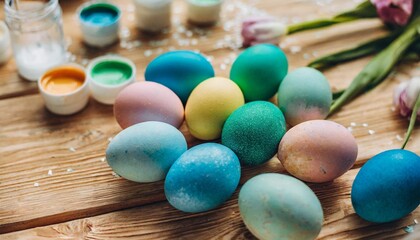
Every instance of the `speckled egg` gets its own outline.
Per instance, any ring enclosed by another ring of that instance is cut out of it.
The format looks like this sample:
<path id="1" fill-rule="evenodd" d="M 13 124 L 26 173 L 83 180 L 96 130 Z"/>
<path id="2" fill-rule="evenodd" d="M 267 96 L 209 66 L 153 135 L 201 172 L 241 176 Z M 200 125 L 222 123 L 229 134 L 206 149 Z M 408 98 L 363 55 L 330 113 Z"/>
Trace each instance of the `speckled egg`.
<path id="1" fill-rule="evenodd" d="M 240 164 L 236 155 L 228 148 L 222 145 L 214 143 L 206 143 L 193 147 L 186 152 L 173 164 L 168 173 L 165 182 L 164 188 L 166 197 L 172 206 L 184 212 L 204 212 L 216 208 L 231 197 L 238 185 L 240 177 Z"/>
<path id="2" fill-rule="evenodd" d="M 262 101 L 254 101 L 246 104 L 234 111 L 229 117 L 225 123 L 222 132 L 222 144 L 233 150 L 237 155 L 243 165 L 257 165 L 265 163 L 273 157 L 277 151 L 279 143 L 286 131 L 286 125 L 284 117 L 281 111 L 273 103 Z"/>
<path id="3" fill-rule="evenodd" d="M 323 211 L 320 202 L 311 189 L 302 182 L 292 177 L 285 175 L 273 173 L 268 173 L 255 176 L 245 183 L 239 194 L 239 207 L 241 216 L 246 226 L 258 239 L 265 240 L 281 239 L 296 240 L 311 240 L 316 238 L 320 232 L 323 220 Z"/>
<path id="4" fill-rule="evenodd" d="M 241 89 L 247 102 L 259 100 L 267 100 L 274 96 L 278 89 L 281 82 L 286 75 L 288 70 L 288 62 L 286 56 L 282 50 L 275 45 L 267 44 L 260 44 L 249 48 L 240 54 L 233 64 L 230 73 L 230 77 Z"/>
<path id="5" fill-rule="evenodd" d="M 383 223 L 397 220 L 407 215 L 418 207 L 420 203 L 420 157 L 416 154 L 407 150 L 397 149 L 393 149 L 377 154 L 364 164 L 357 175 L 353 183 L 351 194 L 352 204 L 357 214 L 365 220 L 377 223 Z"/>
<path id="6" fill-rule="evenodd" d="M 166 87 L 160 84 L 153 82 L 137 82 L 128 86 L 121 91 L 117 97 L 114 106 L 114 114 L 117 121 L 123 129 L 138 123 L 150 121 L 158 121 L 167 123 L 177 128 L 179 128 L 183 122 L 184 116 L 184 109 L 181 101 L 176 94 Z"/>
<path id="7" fill-rule="evenodd" d="M 214 76 L 214 72 L 213 68 L 209 62 L 205 57 L 198 53 L 191 51 L 181 50 L 183 51 L 173 51 L 162 54 L 149 63 L 145 72 L 145 77 L 146 81 L 153 81 L 162 84 L 166 86 L 176 93 L 183 103 L 185 104 L 190 94 L 195 87 L 203 81 Z"/>
<path id="8" fill-rule="evenodd" d="M 106 158 L 109 165 L 118 175 L 129 180 L 137 182 L 152 182 L 164 179 L 167 172 L 176 159 L 184 153 L 187 149 L 187 143 L 182 133 L 174 127 L 166 123 L 150 121 L 133 125 L 125 129 L 115 136 L 110 143 L 106 151 Z"/>
<path id="9" fill-rule="evenodd" d="M 187 124 L 190 132 L 196 138 L 204 140 L 212 140 L 220 138 L 223 125 L 232 112 L 244 104 L 244 97 L 239 87 L 232 81 L 228 79 L 219 77 L 211 78 L 201 83 L 194 89 L 189 98 L 186 105 L 185 115 Z"/>
<path id="10" fill-rule="evenodd" d="M 310 120 L 297 125 L 289 130 L 284 136 L 279 145 L 278 154 L 279 159 L 287 171 L 294 176 L 304 181 L 321 183 L 334 180 L 350 169 L 353 165 L 357 157 L 358 151 L 357 144 L 352 134 L 343 126 L 334 122 L 325 120 Z"/>
<path id="11" fill-rule="evenodd" d="M 325 119 L 328 115 L 332 100 L 332 94 L 328 80 L 325 77 L 321 72 L 313 68 L 303 67 L 288 73 L 282 82 L 278 90 L 278 104 L 285 116 L 287 123 L 293 126 L 308 120 Z"/>

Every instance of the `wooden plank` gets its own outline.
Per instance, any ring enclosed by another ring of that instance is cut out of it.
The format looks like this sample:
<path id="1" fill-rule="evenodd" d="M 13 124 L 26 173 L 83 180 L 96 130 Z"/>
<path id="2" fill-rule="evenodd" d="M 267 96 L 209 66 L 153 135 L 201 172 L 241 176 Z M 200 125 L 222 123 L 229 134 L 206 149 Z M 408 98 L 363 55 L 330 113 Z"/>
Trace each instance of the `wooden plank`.
<path id="1" fill-rule="evenodd" d="M 254 239 L 241 220 L 237 200 L 237 191 L 233 198 L 218 209 L 203 213 L 195 214 L 182 213 L 173 208 L 166 202 L 162 202 L 126 210 L 49 226 L 36 228 L 0 236 L 6 240 L 31 239 L 37 239 L 41 240 L 77 238 L 84 239 L 216 239 Z M 354 169 L 332 183 L 318 184 L 310 184 L 310 186 L 317 194 L 322 203 L 325 215 L 324 225 L 318 239 L 341 239 L 345 240 L 356 239 L 394 239 L 410 235 L 404 230 L 409 225 L 413 224 L 414 219 L 420 219 L 420 208 L 408 216 L 396 222 L 384 224 L 373 224 L 359 218 L 353 211 L 349 197 L 351 184 L 359 169 Z"/>
<path id="2" fill-rule="evenodd" d="M 109 138 L 120 131 L 112 115 L 112 108 L 92 101 L 84 112 L 68 117 L 58 117 L 47 112 L 39 95 L 22 95 L 35 92 L 25 81 L 18 82 L 18 86 L 11 86 L 9 80 L 14 77 L 3 68 L 13 68 L 13 62 L 0 69 L 0 74 L 6 74 L 0 80 L 0 96 L 10 99 L 0 100 L 0 149 L 1 153 L 0 162 L 0 232 L 7 232 L 58 223 L 153 203 L 163 201 L 162 182 L 147 184 L 137 184 L 115 177 L 106 163 L 101 161 Z M 390 110 L 392 89 L 399 80 L 408 78 L 416 70 L 412 64 L 399 69 L 399 74 L 365 96 L 355 101 L 332 119 L 346 126 L 353 122 L 360 124 L 353 129 L 361 150 L 355 167 L 359 167 L 371 156 L 383 150 L 398 147 L 401 143 L 396 136 L 403 135 L 408 122 Z M 305 59 L 304 54 L 318 55 L 344 48 L 351 44 L 375 37 L 383 34 L 383 30 L 378 28 L 378 21 L 368 21 L 324 30 L 314 33 L 300 34 L 285 39 L 284 44 L 290 60 L 291 69 L 305 65 L 310 59 Z M 80 43 L 80 36 L 75 28 L 77 24 L 72 11 L 77 6 L 76 1 L 63 1 L 67 31 L 73 40 L 71 48 L 80 59 L 93 57 L 108 51 L 116 52 L 133 59 L 138 67 L 138 78 L 142 79 L 142 73 L 146 65 L 158 52 L 159 47 L 151 47 L 148 39 L 134 31 L 130 20 L 126 19 L 134 38 L 139 37 L 143 42 L 142 47 L 130 51 L 115 45 L 108 49 L 100 51 L 89 49 Z M 331 13 L 322 12 L 307 0 L 290 0 L 279 3 L 272 1 L 259 2 L 258 7 L 274 15 L 279 15 L 291 18 L 295 15 L 312 17 L 318 15 Z M 215 49 L 215 44 L 233 33 L 224 31 L 222 26 L 216 26 L 200 46 L 184 46 L 190 49 L 198 48 L 207 55 L 214 57 L 214 64 L 217 75 L 228 76 L 229 63 L 225 70 L 221 66 L 233 51 L 227 48 Z M 327 76 L 335 88 L 342 88 L 356 75 L 368 59 L 364 59 L 327 71 Z M 284 172 L 277 160 L 273 160 L 268 164 L 255 168 L 244 168 L 242 182 L 260 172 Z M 184 125 L 182 129 L 191 146 L 198 143 L 188 133 Z M 419 149 L 420 141 L 413 138 L 407 149 Z M 292 46 L 302 46 L 302 51 L 294 54 L 288 49 Z M 229 14 L 236 14 L 242 1 L 232 1 L 235 10 Z M 165 51 L 173 44 L 180 49 L 176 41 L 171 37 L 170 43 L 161 49 Z M 335 2 L 336 10 L 346 7 L 349 1 L 342 4 Z M 144 51 L 150 48 L 154 50 L 152 56 L 146 57 Z M 208 227 L 203 223 L 198 231 L 204 231 Z M 237 226 L 238 237 L 243 228 Z M 370 135 L 368 130 L 375 130 L 376 134 Z M 368 127 L 359 126 L 362 123 L 369 123 Z M 182 15 L 184 9 L 180 8 L 178 16 Z M 334 191 L 327 195 L 333 199 Z M 49 169 L 53 172 L 53 176 L 48 176 Z M 187 229 L 177 229 L 181 233 Z M 419 134 L 418 128 L 413 135 Z M 230 202 L 234 206 L 235 198 Z M 210 220 L 209 225 L 216 224 Z M 126 0 L 121 3 L 125 7 Z"/>

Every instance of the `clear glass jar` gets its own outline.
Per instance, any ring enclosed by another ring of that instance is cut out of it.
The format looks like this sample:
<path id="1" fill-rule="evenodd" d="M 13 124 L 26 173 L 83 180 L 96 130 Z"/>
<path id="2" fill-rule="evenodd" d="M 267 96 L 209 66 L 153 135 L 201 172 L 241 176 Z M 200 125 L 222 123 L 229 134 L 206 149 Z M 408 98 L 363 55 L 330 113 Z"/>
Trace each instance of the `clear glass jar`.
<path id="1" fill-rule="evenodd" d="M 62 25 L 62 12 L 57 0 L 42 1 L 26 0 L 5 0 L 5 19 L 10 32 L 15 61 L 20 75 L 26 79 L 35 81 L 48 69 L 56 65 L 64 63 L 66 59 L 66 47 Z"/>

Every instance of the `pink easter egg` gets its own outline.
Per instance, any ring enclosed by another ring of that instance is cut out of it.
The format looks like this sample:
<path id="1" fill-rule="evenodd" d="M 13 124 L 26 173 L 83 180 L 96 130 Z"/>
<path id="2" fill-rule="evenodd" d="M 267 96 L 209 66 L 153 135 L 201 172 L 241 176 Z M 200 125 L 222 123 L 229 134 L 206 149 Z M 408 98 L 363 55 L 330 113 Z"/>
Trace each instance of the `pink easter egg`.
<path id="1" fill-rule="evenodd" d="M 131 84 L 122 90 L 117 97 L 114 106 L 114 115 L 120 126 L 124 129 L 132 125 L 143 122 L 152 121 L 158 121 L 167 123 L 177 128 L 179 128 L 183 122 L 184 118 L 184 108 L 182 102 L 176 94 L 168 88 L 158 83 L 146 81 L 142 81 Z"/>

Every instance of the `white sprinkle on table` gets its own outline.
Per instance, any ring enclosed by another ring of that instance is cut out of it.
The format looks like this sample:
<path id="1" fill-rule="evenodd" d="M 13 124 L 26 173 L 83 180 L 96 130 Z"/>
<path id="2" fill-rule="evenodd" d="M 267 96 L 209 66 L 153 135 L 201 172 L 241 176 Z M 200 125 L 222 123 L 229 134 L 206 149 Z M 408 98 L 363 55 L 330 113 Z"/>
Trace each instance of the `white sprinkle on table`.
<path id="1" fill-rule="evenodd" d="M 100 159 L 102 161 L 100 162 L 105 162 L 106 160 L 106 158 L 104 157 Z"/>
<path id="2" fill-rule="evenodd" d="M 49 169 L 47 175 L 50 176 L 54 175 L 53 174 L 53 172 L 50 168 L 50 171 Z"/>
<path id="3" fill-rule="evenodd" d="M 363 127 L 367 127 L 370 126 L 366 123 L 363 123 L 362 125 Z"/>
<path id="4" fill-rule="evenodd" d="M 368 130 L 368 133 L 371 135 L 375 134 L 375 131 L 373 130 Z"/>
<path id="5" fill-rule="evenodd" d="M 69 168 L 68 167 L 67 172 L 69 172 L 70 173 L 75 171 L 71 168 Z"/>
<path id="6" fill-rule="evenodd" d="M 403 138 L 398 134 L 397 136 L 396 134 L 396 139 L 399 141 L 403 141 Z"/>
<path id="7" fill-rule="evenodd" d="M 69 151 L 74 152 L 77 150 L 73 147 L 71 147 L 70 146 Z"/>
<path id="8" fill-rule="evenodd" d="M 354 127 L 358 125 L 356 124 L 358 123 L 352 122 L 351 121 L 350 126 Z"/>
<path id="9" fill-rule="evenodd" d="M 37 182 L 35 182 L 34 185 L 34 187 L 39 187 L 39 183 Z"/>

